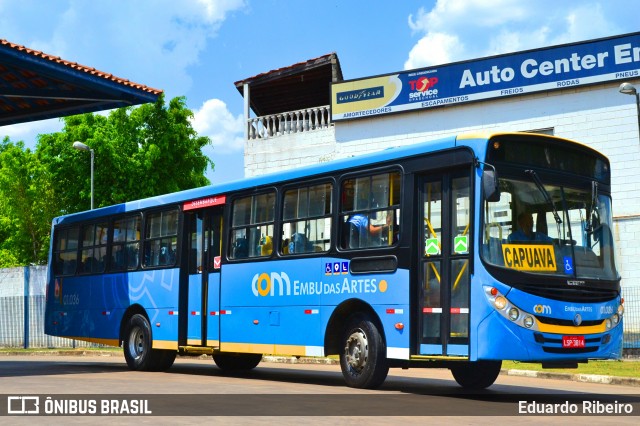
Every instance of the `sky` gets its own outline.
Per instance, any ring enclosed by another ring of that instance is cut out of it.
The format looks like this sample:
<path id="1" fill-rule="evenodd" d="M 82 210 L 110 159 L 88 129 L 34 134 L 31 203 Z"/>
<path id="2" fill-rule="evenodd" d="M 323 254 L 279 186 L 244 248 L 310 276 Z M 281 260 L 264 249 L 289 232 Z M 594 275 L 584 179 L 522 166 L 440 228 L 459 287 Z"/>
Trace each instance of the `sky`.
<path id="1" fill-rule="evenodd" d="M 214 184 L 243 178 L 243 99 L 233 82 L 333 52 L 337 53 L 345 79 L 359 78 L 525 50 L 640 31 L 640 1 L 630 0 L 322 0 L 0 0 L 0 38 L 38 50 L 164 91 L 167 99 L 183 95 L 194 114 L 193 127 L 200 134 L 210 137 L 212 144 L 204 150 L 215 164 L 215 170 L 207 170 L 207 176 Z M 22 140 L 27 147 L 35 147 L 38 135 L 62 130 L 61 119 L 0 127 L 0 139 L 7 135 L 14 141 Z"/>

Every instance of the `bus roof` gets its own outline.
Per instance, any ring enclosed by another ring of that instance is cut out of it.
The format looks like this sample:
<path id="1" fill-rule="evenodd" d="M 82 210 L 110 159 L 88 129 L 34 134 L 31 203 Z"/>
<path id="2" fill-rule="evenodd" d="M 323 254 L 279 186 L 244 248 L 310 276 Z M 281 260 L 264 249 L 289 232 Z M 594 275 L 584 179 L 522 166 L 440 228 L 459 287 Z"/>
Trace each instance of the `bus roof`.
<path id="1" fill-rule="evenodd" d="M 220 196 L 233 192 L 304 178 L 310 178 L 324 174 L 397 159 L 406 158 L 430 152 L 453 148 L 457 146 L 469 146 L 477 150 L 485 148 L 480 144 L 495 136 L 520 135 L 525 133 L 511 132 L 475 132 L 477 133 L 462 134 L 414 144 L 387 148 L 376 152 L 338 159 L 313 165 L 217 184 L 210 185 L 119 204 L 88 211 L 80 212 L 54 218 L 54 225 L 73 222 L 144 209 L 175 203 L 180 203 L 207 197 Z"/>

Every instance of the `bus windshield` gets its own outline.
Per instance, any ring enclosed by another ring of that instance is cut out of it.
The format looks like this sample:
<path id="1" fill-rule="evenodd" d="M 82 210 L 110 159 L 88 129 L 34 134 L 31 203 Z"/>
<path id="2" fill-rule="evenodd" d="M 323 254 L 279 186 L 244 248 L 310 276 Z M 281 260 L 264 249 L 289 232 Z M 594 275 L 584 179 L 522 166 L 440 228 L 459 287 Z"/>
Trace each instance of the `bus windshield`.
<path id="1" fill-rule="evenodd" d="M 517 178 L 499 176 L 500 200 L 496 202 L 484 202 L 483 243 L 482 252 L 485 262 L 500 267 L 528 273 L 556 275 L 567 278 L 597 280 L 617 280 L 618 274 L 614 260 L 614 243 L 612 232 L 611 198 L 607 195 L 597 193 L 597 185 L 584 189 L 543 182 L 531 170 Z"/>

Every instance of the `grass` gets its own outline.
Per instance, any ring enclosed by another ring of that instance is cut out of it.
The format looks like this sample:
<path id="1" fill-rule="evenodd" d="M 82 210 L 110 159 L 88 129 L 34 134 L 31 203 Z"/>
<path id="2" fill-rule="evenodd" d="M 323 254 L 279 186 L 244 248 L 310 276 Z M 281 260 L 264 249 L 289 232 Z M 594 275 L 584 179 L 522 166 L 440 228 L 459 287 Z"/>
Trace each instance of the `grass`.
<path id="1" fill-rule="evenodd" d="M 640 377 L 640 361 L 622 360 L 624 361 L 591 361 L 586 364 L 578 364 L 578 369 L 543 369 L 540 363 L 527 363 L 512 361 L 504 361 L 502 365 L 502 369 L 512 369 L 536 371 L 554 372 L 570 374 L 586 374 L 601 375 L 623 377 Z"/>

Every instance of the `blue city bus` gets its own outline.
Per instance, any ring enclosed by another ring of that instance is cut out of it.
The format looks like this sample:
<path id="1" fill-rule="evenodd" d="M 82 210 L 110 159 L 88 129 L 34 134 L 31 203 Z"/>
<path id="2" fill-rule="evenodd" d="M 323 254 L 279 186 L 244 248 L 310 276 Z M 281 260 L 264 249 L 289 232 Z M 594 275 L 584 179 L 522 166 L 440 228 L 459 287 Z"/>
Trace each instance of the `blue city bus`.
<path id="1" fill-rule="evenodd" d="M 623 304 L 612 233 L 610 161 L 591 148 L 565 139 L 533 133 L 465 134 L 238 181 L 198 188 L 55 218 L 52 224 L 45 331 L 50 335 L 122 347 L 130 369 L 159 371 L 170 368 L 177 354 L 209 354 L 222 370 L 248 370 L 257 366 L 265 354 L 311 357 L 338 356 L 347 386 L 372 389 L 382 384 L 391 368 L 429 367 L 448 368 L 461 386 L 474 389 L 487 388 L 497 379 L 503 359 L 541 363 L 543 367 L 574 367 L 591 359 L 615 359 L 621 357 Z"/>

